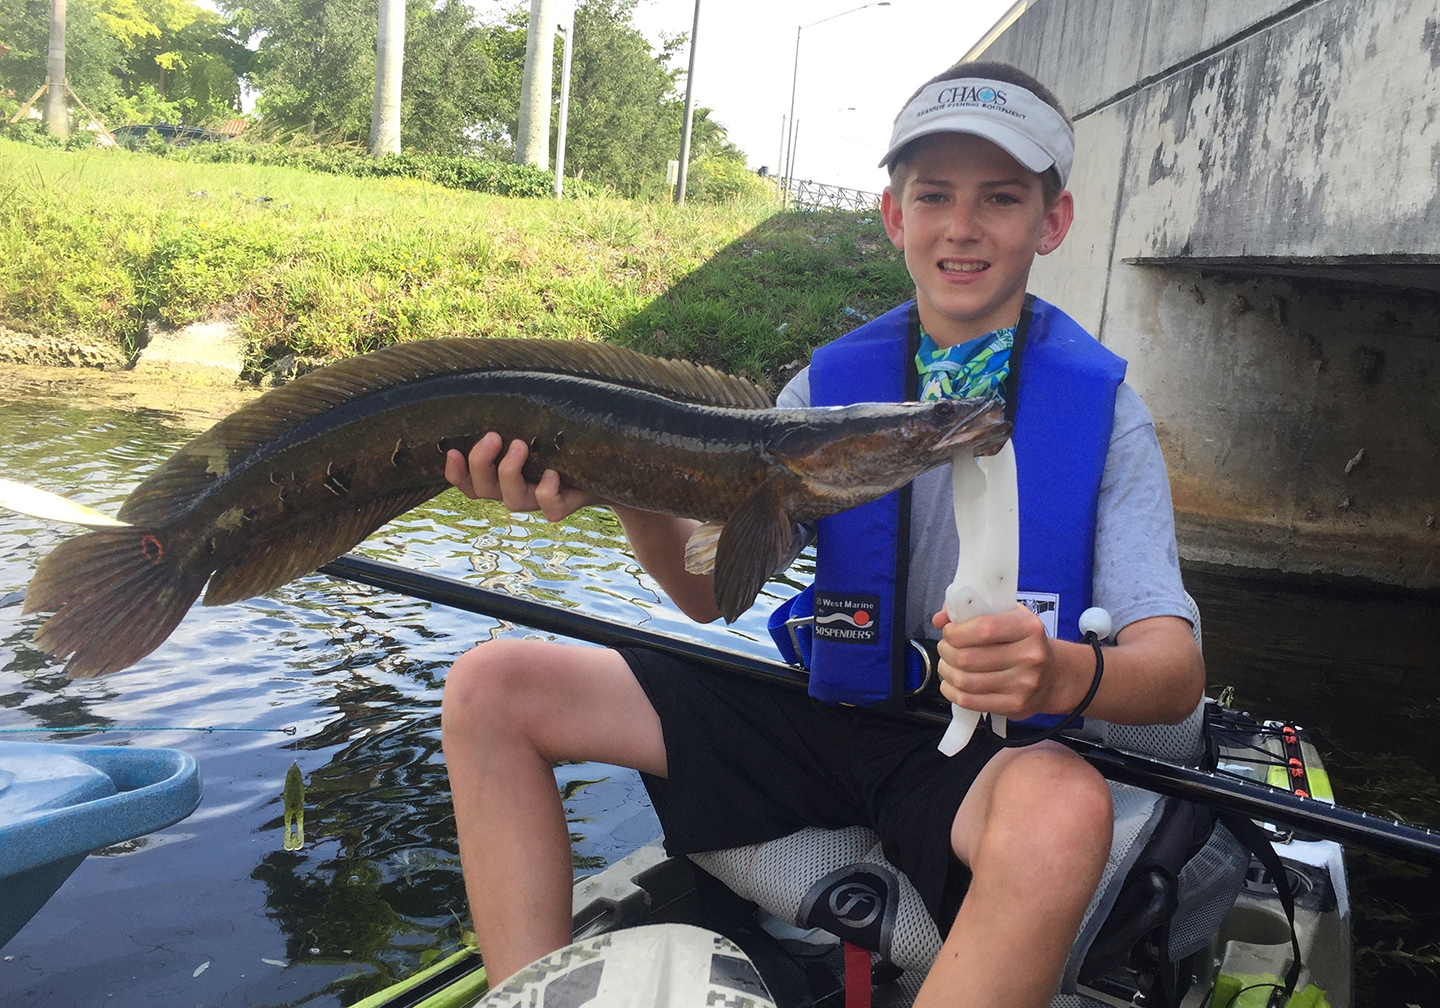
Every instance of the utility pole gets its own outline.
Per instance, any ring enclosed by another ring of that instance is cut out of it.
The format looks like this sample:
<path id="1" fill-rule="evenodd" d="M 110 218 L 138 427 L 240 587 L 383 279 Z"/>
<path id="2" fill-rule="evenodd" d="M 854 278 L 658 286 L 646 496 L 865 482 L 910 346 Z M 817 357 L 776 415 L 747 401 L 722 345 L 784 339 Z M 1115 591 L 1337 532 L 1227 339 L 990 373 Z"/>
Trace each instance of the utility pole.
<path id="1" fill-rule="evenodd" d="M 401 102 L 405 36 L 405 0 L 378 0 L 378 9 L 375 86 L 369 147 L 371 155 L 377 157 L 401 152 Z"/>
<path id="2" fill-rule="evenodd" d="M 695 0 L 687 76 L 687 82 L 677 182 L 675 196 L 675 204 L 684 205 L 686 195 L 693 115 L 694 97 L 693 88 L 695 73 L 696 52 L 701 1 Z"/>
<path id="3" fill-rule="evenodd" d="M 573 3 L 569 7 L 566 23 L 559 28 L 563 38 L 561 84 L 561 90 L 556 144 L 555 167 L 555 193 L 557 200 L 563 198 L 565 155 L 567 136 L 571 67 L 573 54 L 574 18 Z"/>
<path id="4" fill-rule="evenodd" d="M 527 35 L 526 56 L 521 89 L 515 161 L 520 164 L 533 164 L 543 169 L 549 168 L 549 138 L 553 89 L 553 69 L 554 37 L 558 20 L 555 15 L 557 0 L 532 0 Z"/>
<path id="5" fill-rule="evenodd" d="M 788 118 L 782 114 L 779 148 L 779 152 L 777 157 L 775 175 L 778 178 L 782 178 L 785 173 L 786 142 L 788 129 Z"/>
<path id="6" fill-rule="evenodd" d="M 68 141 L 69 131 L 67 102 L 66 65 L 66 0 L 51 0 L 51 12 L 48 48 L 47 77 L 48 90 L 44 110 L 44 117 L 49 133 L 63 142 Z"/>

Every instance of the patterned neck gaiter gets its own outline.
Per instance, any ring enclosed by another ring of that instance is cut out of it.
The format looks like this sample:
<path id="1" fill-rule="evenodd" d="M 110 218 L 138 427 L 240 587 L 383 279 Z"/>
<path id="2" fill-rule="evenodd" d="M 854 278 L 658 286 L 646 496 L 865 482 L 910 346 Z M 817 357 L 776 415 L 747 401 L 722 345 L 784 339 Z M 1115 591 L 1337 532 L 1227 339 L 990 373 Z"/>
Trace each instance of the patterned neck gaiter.
<path id="1" fill-rule="evenodd" d="M 920 346 L 915 359 L 920 378 L 920 401 L 993 395 L 1002 398 L 1004 381 L 1008 375 L 1010 356 L 1016 330 L 1014 326 L 993 331 L 975 340 L 942 349 L 938 347 L 929 334 L 922 331 Z"/>

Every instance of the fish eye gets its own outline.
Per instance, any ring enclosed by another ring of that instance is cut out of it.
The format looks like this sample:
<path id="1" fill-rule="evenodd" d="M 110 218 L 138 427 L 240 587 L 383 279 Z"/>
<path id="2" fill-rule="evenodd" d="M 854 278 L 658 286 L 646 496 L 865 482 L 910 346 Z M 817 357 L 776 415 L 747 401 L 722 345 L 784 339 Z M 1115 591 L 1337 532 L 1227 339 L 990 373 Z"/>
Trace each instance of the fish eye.
<path id="1" fill-rule="evenodd" d="M 939 400 L 934 405 L 932 415 L 935 420 L 942 423 L 946 423 L 952 420 L 958 414 L 959 408 L 955 402 L 951 400 Z"/>

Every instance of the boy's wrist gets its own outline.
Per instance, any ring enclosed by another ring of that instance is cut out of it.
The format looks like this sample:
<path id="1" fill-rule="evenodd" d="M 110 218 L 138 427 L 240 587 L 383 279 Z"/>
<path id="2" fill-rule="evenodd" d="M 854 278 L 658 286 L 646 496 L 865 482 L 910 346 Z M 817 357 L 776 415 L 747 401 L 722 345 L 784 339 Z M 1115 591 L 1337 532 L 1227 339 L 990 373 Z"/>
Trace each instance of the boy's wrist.
<path id="1" fill-rule="evenodd" d="M 1093 648 L 1086 643 L 1058 640 L 1051 640 L 1052 662 L 1052 692 L 1045 705 L 1045 713 L 1059 715 L 1067 714 L 1078 706 L 1087 694 L 1093 682 L 1095 670 L 1095 656 Z"/>

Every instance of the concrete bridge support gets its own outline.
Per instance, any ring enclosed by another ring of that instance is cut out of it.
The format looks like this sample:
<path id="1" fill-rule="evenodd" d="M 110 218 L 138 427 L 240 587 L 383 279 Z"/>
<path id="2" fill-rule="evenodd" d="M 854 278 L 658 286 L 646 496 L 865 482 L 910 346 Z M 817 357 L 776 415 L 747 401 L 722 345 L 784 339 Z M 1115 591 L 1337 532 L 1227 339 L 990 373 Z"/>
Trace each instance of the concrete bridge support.
<path id="1" fill-rule="evenodd" d="M 1352 576 L 1411 587 L 1440 588 L 1440 0 L 1039 0 L 983 56 L 1023 66 L 1053 88 L 1076 120 L 1076 226 L 1060 251 L 1037 263 L 1031 289 L 1062 306 L 1131 362 L 1130 378 L 1151 406 L 1170 467 L 1182 552 L 1190 560 L 1291 573 Z"/>

